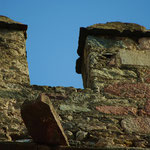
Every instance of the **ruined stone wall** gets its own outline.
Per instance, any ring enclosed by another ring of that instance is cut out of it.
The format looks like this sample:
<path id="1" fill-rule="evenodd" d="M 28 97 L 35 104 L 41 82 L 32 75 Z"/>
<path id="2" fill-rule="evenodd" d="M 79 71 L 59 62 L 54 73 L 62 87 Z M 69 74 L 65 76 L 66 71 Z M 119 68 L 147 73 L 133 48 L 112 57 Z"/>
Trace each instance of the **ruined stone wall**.
<path id="1" fill-rule="evenodd" d="M 150 32 L 145 30 L 144 27 L 135 24 L 109 23 L 108 24 L 96 25 L 86 28 L 81 28 L 80 32 L 78 53 L 80 57 L 77 61 L 76 67 L 76 71 L 82 74 L 85 89 L 86 88 L 90 88 L 94 93 L 92 98 L 90 98 L 91 102 L 89 102 L 91 107 L 94 114 L 93 118 L 97 119 L 99 127 L 103 127 L 100 129 L 95 129 L 89 132 L 91 136 L 94 130 L 93 136 L 96 135 L 95 139 L 97 139 L 95 145 L 113 147 L 113 146 L 126 147 L 149 147 L 149 98 L 150 86 L 149 82 L 150 74 L 149 76 L 150 68 Z M 97 111 L 99 112 L 96 118 Z M 93 124 L 97 124 L 94 121 Z"/>
<path id="2" fill-rule="evenodd" d="M 21 129 L 25 127 L 21 127 L 22 123 L 21 124 L 22 120 L 20 116 L 20 112 L 19 108 L 21 104 L 23 101 L 23 99 L 19 98 L 18 92 L 20 91 L 22 86 L 28 85 L 30 84 L 28 66 L 26 56 L 26 42 L 27 34 L 26 36 L 27 25 L 21 24 L 10 19 L 4 16 L 0 16 L 0 113 L 0 140 L 4 141 L 6 140 L 11 141 L 12 139 L 11 134 L 14 134 L 21 130 Z"/>
<path id="3" fill-rule="evenodd" d="M 12 112 L 8 118 L 4 117 L 4 122 L 3 127 L 9 126 L 3 136 L 9 135 L 11 141 L 15 141 L 19 139 L 26 139 L 31 138 L 28 134 L 27 130 L 20 116 L 20 107 L 24 100 L 29 100 L 31 101 L 37 98 L 40 93 L 45 93 L 49 97 L 52 102 L 55 109 L 60 117 L 60 121 L 67 137 L 70 145 L 78 147 L 118 147 L 144 147 L 150 148 L 150 113 L 149 106 L 150 104 L 149 99 L 139 97 L 138 93 L 133 95 L 136 97 L 131 97 L 129 96 L 124 98 L 116 97 L 113 95 L 107 96 L 97 93 L 90 89 L 78 89 L 70 87 L 61 87 L 27 86 L 20 86 L 19 88 L 14 90 L 12 94 L 8 94 L 5 98 L 14 99 L 16 100 L 13 105 L 6 108 L 7 112 Z M 145 98 L 148 92 L 149 94 L 150 88 L 146 88 L 147 93 L 142 93 Z M 127 93 L 131 94 L 135 90 L 129 91 L 127 88 Z M 6 137 L 2 140 L 9 141 Z M 13 113 L 11 108 L 15 108 L 14 109 Z"/>
<path id="4" fill-rule="evenodd" d="M 0 52 L 1 50 L 0 57 L 0 67 L 1 65 L 0 73 L 0 82 L 3 83 L 15 83 L 26 84 L 30 84 L 28 66 L 26 58 L 26 32 L 27 26 L 15 22 L 5 17 L 1 16 L 0 19 Z"/>
<path id="5" fill-rule="evenodd" d="M 149 83 L 150 61 L 150 37 L 122 37 L 112 35 L 110 36 L 102 36 L 88 35 L 86 38 L 83 53 L 83 58 L 81 70 L 83 78 L 84 86 L 86 88 L 91 88 L 94 90 L 99 92 L 99 91 L 103 90 L 104 86 L 114 83 Z"/>
<path id="6" fill-rule="evenodd" d="M 1 56 L 0 63 L 2 64 L 0 68 L 1 73 L 0 88 L 0 142 L 8 141 L 15 142 L 16 140 L 27 139 L 31 139 L 31 138 L 24 124 L 20 114 L 20 107 L 25 100 L 31 101 L 36 99 L 40 93 L 45 93 L 52 102 L 55 109 L 59 115 L 59 118 L 66 135 L 71 146 L 82 147 L 97 147 L 101 148 L 105 147 L 110 148 L 123 147 L 146 148 L 150 148 L 150 105 L 149 64 L 149 39 L 142 38 L 137 41 L 131 38 L 117 37 L 115 39 L 107 36 L 99 36 L 91 35 L 87 36 L 85 44 L 84 55 L 85 59 L 81 64 L 84 82 L 84 86 L 90 88 L 78 89 L 71 87 L 56 87 L 32 85 L 29 84 L 25 47 L 26 30 L 25 26 L 5 18 L 6 20 L 0 21 L 0 44 Z M 132 52 L 135 54 L 137 59 L 133 60 Z M 4 18 L 0 16 L 1 20 Z"/>

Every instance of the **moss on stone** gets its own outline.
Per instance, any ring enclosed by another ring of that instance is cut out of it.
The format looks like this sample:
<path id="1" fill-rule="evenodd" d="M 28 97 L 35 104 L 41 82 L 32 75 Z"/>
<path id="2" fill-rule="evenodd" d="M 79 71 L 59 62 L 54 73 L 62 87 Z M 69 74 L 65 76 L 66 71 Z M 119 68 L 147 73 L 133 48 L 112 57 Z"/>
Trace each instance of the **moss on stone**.
<path id="1" fill-rule="evenodd" d="M 14 23 L 21 24 L 21 23 L 15 21 L 5 16 L 0 15 L 0 22 L 10 23 Z"/>
<path id="2" fill-rule="evenodd" d="M 125 30 L 136 31 L 146 31 L 146 28 L 143 26 L 133 23 L 129 23 L 115 22 L 108 22 L 105 24 L 95 24 L 87 27 L 87 29 L 91 29 L 95 28 L 100 29 L 114 29 L 119 31 L 122 32 Z"/>

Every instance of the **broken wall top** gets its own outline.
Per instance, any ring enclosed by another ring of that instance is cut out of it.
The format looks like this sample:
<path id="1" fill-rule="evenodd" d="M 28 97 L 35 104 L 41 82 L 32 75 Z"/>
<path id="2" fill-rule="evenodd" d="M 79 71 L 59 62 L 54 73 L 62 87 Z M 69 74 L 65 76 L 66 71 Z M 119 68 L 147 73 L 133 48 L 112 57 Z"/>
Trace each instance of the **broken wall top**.
<path id="1" fill-rule="evenodd" d="M 14 149 L 21 149 L 19 146 L 18 140 L 31 138 L 24 125 L 20 115 L 20 107 L 24 101 L 34 101 L 40 93 L 45 93 L 48 98 L 52 103 L 59 116 L 60 122 L 68 139 L 70 146 L 74 146 L 83 149 L 96 147 L 102 149 L 117 149 L 116 146 L 120 149 L 128 149 L 132 147 L 131 149 L 146 148 L 150 148 L 150 85 L 142 82 L 137 83 L 136 81 L 138 70 L 134 69 L 130 70 L 120 69 L 114 67 L 106 66 L 104 61 L 105 68 L 104 69 L 99 67 L 92 70 L 86 70 L 89 75 L 97 74 L 97 73 L 105 76 L 106 74 L 111 83 L 104 84 L 101 91 L 97 92 L 89 88 L 83 89 L 77 89 L 70 87 L 50 87 L 46 86 L 30 85 L 29 80 L 28 67 L 26 59 L 25 41 L 24 34 L 25 29 L 16 31 L 16 28 L 21 27 L 22 25 L 11 20 L 6 17 L 1 16 L 1 25 L 7 25 L 0 28 L 0 39 L 1 57 L 0 62 L 1 66 L 0 71 L 0 109 L 2 113 L 0 113 L 0 149 Z M 119 35 L 126 36 L 130 34 L 149 36 L 149 31 L 147 31 L 142 27 L 137 31 L 138 29 L 130 31 L 125 28 L 122 31 L 114 29 L 97 29 L 97 24 L 96 27 L 81 28 L 80 36 L 80 40 L 85 41 L 86 36 L 90 34 L 101 35 Z M 147 72 L 145 77 L 141 74 L 141 78 L 145 78 L 145 82 L 150 83 L 150 71 L 142 68 L 142 72 Z M 133 83 L 128 82 L 122 83 L 122 77 L 126 82 L 126 78 L 133 79 Z M 35 145 L 34 149 L 40 149 L 37 143 L 26 143 Z M 112 83 L 113 78 L 120 80 L 120 83 Z M 15 141 L 10 144 L 2 143 L 3 141 Z M 31 116 L 32 118 L 33 112 L 44 114 L 40 111 L 33 110 Z M 120 50 L 120 54 L 123 58 L 125 53 Z M 41 130 L 38 130 L 37 134 L 41 137 Z M 22 143 L 22 148 L 26 149 L 25 143 Z M 49 149 L 46 144 L 42 149 Z M 41 121 L 50 121 L 46 118 Z M 137 77 L 140 78 L 140 70 Z M 81 41 L 80 46 L 85 44 Z M 72 149 L 72 147 L 68 147 L 65 149 Z M 101 62 L 99 58 L 96 62 Z M 128 49 L 126 53 L 130 54 Z M 122 37 L 118 37 L 123 41 Z M 95 82 L 99 84 L 99 80 Z M 96 54 L 95 55 L 99 54 L 99 50 Z M 39 126 L 43 128 L 46 126 Z M 6 29 L 7 26 L 10 29 Z M 100 68 L 101 71 L 97 70 Z"/>
<path id="2" fill-rule="evenodd" d="M 78 53 L 79 57 L 77 60 L 76 65 L 76 71 L 77 73 L 81 73 L 81 65 L 83 58 L 83 52 L 85 44 L 86 37 L 89 35 L 97 36 L 101 36 L 118 37 L 127 37 L 132 38 L 136 40 L 142 37 L 150 37 L 150 30 L 145 30 L 147 29 L 143 26 L 133 23 L 129 23 L 113 22 L 109 22 L 105 24 L 95 24 L 86 28 L 82 27 L 80 28 L 79 41 L 77 53 Z"/>
<path id="3" fill-rule="evenodd" d="M 25 24 L 24 24 L 14 21 L 11 19 L 5 16 L 0 16 L 0 28 L 13 29 L 17 30 L 21 30 L 26 31 L 28 26 Z"/>

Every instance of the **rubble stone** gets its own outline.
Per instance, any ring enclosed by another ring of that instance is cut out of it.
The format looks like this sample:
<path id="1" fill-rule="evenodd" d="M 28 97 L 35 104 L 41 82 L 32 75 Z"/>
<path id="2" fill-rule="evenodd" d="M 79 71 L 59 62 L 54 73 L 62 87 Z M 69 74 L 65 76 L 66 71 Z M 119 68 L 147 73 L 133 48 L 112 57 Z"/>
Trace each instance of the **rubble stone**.
<path id="1" fill-rule="evenodd" d="M 123 119 L 121 122 L 121 124 L 123 128 L 127 133 L 131 133 L 148 134 L 150 133 L 150 118 L 146 117 L 138 117 L 132 118 L 134 117 L 130 117 Z"/>
<path id="2" fill-rule="evenodd" d="M 87 137 L 88 133 L 89 132 L 85 132 L 80 130 L 80 132 L 79 130 L 76 134 L 76 140 L 81 141 L 85 139 Z"/>
<path id="3" fill-rule="evenodd" d="M 140 38 L 138 42 L 139 42 L 139 45 L 142 50 L 146 49 L 150 50 L 150 38 L 142 37 L 144 38 Z"/>

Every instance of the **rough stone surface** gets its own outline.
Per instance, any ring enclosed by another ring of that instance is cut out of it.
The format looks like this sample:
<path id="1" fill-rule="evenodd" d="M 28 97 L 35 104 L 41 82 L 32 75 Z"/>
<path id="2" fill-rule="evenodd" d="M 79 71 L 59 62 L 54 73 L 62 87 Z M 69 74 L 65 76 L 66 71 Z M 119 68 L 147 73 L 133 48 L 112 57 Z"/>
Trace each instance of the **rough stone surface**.
<path id="1" fill-rule="evenodd" d="M 79 131 L 76 133 L 76 140 L 81 141 L 85 139 L 87 137 L 88 133 L 89 132 Z"/>
<path id="2" fill-rule="evenodd" d="M 125 131 L 130 133 L 149 134 L 150 132 L 150 118 L 144 117 L 138 117 L 134 118 L 131 117 L 127 118 L 126 118 L 122 120 L 121 124 L 122 126 L 125 130 Z"/>
<path id="3" fill-rule="evenodd" d="M 150 63 L 149 59 L 150 55 L 150 37 L 149 31 L 142 26 L 134 24 L 115 22 L 114 23 L 98 24 L 85 28 L 80 29 L 79 45 L 78 50 L 79 58 L 76 65 L 76 72 L 82 74 L 83 82 L 85 88 L 91 88 L 94 94 L 91 98 L 92 101 L 87 105 L 90 110 L 88 114 L 94 113 L 94 119 L 89 114 L 87 120 L 90 121 L 85 123 L 83 122 L 78 124 L 78 127 L 84 131 L 88 132 L 88 137 L 93 145 L 103 147 L 111 147 L 115 146 L 122 147 L 150 147 L 149 140 L 149 117 L 150 113 L 149 109 L 150 89 L 149 82 L 150 84 Z"/>
<path id="4" fill-rule="evenodd" d="M 102 37 L 87 36 L 85 45 L 84 54 L 84 61 L 82 65 L 84 69 L 82 70 L 82 74 L 85 88 L 90 88 L 94 89 L 98 88 L 98 84 L 103 82 L 104 83 L 114 80 L 121 80 L 134 82 L 138 81 L 140 77 L 139 74 L 140 74 L 137 69 L 131 69 L 130 65 L 137 67 L 137 65 L 148 66 L 149 64 L 149 59 L 147 59 L 147 55 L 144 54 L 143 51 L 137 51 L 139 50 L 139 46 L 138 45 L 133 39 L 121 37 L 111 38 L 106 37 L 106 39 L 103 35 Z M 139 59 L 146 61 L 144 62 L 136 62 L 136 58 L 134 59 L 129 59 L 127 54 L 133 53 L 138 53 Z M 129 64 L 126 59 L 130 60 Z M 146 51 L 147 54 L 150 51 Z M 123 62 L 124 66 L 121 65 Z M 142 53 L 142 57 L 140 54 Z M 127 57 L 123 56 L 127 55 Z M 121 57 L 120 55 L 121 52 Z"/>
<path id="5" fill-rule="evenodd" d="M 128 107 L 116 106 L 97 106 L 96 109 L 101 112 L 104 113 L 108 114 L 121 115 L 126 115 L 130 114 L 135 115 L 137 114 L 137 109 L 132 107 Z"/>
<path id="6" fill-rule="evenodd" d="M 131 98 L 150 98 L 150 86 L 146 84 L 142 83 L 134 83 L 136 84 L 132 83 L 114 83 L 116 84 L 108 85 L 104 90 L 106 93 L 120 97 Z"/>
<path id="7" fill-rule="evenodd" d="M 80 33 L 78 53 L 80 57 L 77 62 L 78 73 L 82 73 L 85 89 L 78 89 L 71 87 L 55 87 L 45 86 L 29 85 L 29 79 L 26 59 L 25 44 L 26 32 L 27 26 L 13 21 L 10 19 L 0 16 L 0 50 L 1 48 L 0 61 L 1 66 L 0 73 L 0 111 L 3 113 L 0 113 L 0 141 L 13 141 L 12 144 L 19 140 L 24 141 L 31 139 L 20 115 L 20 108 L 24 101 L 32 101 L 38 97 L 41 93 L 45 93 L 51 101 L 57 113 L 58 113 L 60 122 L 68 139 L 69 143 L 73 147 L 66 147 L 69 149 L 73 149 L 86 148 L 95 149 L 95 147 L 105 149 L 119 149 L 135 149 L 150 148 L 149 120 L 150 116 L 149 104 L 150 98 L 149 92 L 150 94 L 150 67 L 142 65 L 131 65 L 129 64 L 121 65 L 120 55 L 118 54 L 122 51 L 125 52 L 131 51 L 131 53 L 136 52 L 140 53 L 144 51 L 149 51 L 149 42 L 150 32 L 143 27 L 135 24 L 110 23 L 103 27 L 98 25 L 87 28 L 81 28 L 81 33 Z M 51 149 L 50 147 L 36 144 L 36 149 Z M 22 148 L 16 145 L 10 148 L 16 148 L 20 149 Z"/>
<path id="8" fill-rule="evenodd" d="M 0 90 L 0 111 L 3 113 L 0 113 L 0 140 L 5 141 L 11 141 L 14 139 L 18 139 L 19 137 L 23 138 L 23 137 L 28 134 L 25 128 L 24 128 L 22 120 L 20 116 L 20 112 L 19 108 L 22 102 L 21 97 L 23 97 L 24 93 L 20 91 L 22 91 L 25 85 L 29 85 L 29 77 L 28 66 L 26 56 L 26 35 L 27 25 L 21 24 L 10 19 L 4 16 L 0 16 L 0 52 L 1 50 L 0 57 Z"/>
<path id="9" fill-rule="evenodd" d="M 148 115 L 150 115 L 150 100 L 147 100 L 145 104 L 145 110 Z"/>
<path id="10" fill-rule="evenodd" d="M 145 50 L 143 49 L 147 49 L 150 50 L 150 38 L 147 38 L 143 37 L 145 38 L 140 38 L 138 42 L 139 42 L 140 49 Z"/>
<path id="11" fill-rule="evenodd" d="M 86 28 L 81 30 L 79 40 L 79 44 L 78 53 L 80 57 L 77 62 L 77 66 L 76 67 L 78 71 L 77 72 L 82 74 L 85 89 L 86 88 L 92 88 L 96 92 L 100 92 L 103 87 L 102 83 L 106 84 L 114 82 L 125 81 L 135 83 L 139 81 L 142 82 L 146 82 L 150 79 L 143 76 L 143 72 L 138 69 L 144 69 L 149 70 L 150 65 L 149 56 L 150 55 L 149 51 L 150 47 L 149 40 L 150 34 L 149 30 L 147 30 L 142 26 L 136 24 L 128 23 L 113 22 L 111 23 L 101 24 L 97 24 Z M 102 33 L 104 32 L 106 31 L 106 34 Z M 147 35 L 143 34 L 147 33 Z"/>
<path id="12" fill-rule="evenodd" d="M 146 50 L 142 51 L 136 51 L 124 50 L 120 50 L 119 55 L 120 55 L 121 65 L 133 65 L 146 66 L 150 66 L 150 58 L 149 60 L 150 56 L 150 51 Z"/>
<path id="13" fill-rule="evenodd" d="M 60 117 L 60 121 L 68 138 L 70 145 L 80 147 L 78 146 L 85 145 L 85 147 L 90 147 L 101 146 L 96 142 L 101 141 L 101 145 L 107 146 L 106 136 L 108 140 L 108 145 L 113 147 L 122 145 L 123 147 L 130 146 L 135 146 L 135 145 L 139 146 L 138 142 L 141 142 L 141 147 L 144 147 L 144 145 L 142 146 L 142 141 L 147 141 L 149 146 L 149 135 L 145 133 L 145 138 L 141 135 L 137 134 L 138 138 L 135 137 L 136 134 L 133 135 L 125 132 L 123 127 L 119 125 L 121 120 L 122 121 L 127 114 L 128 118 L 130 116 L 132 117 L 136 115 L 138 116 L 138 112 L 142 109 L 145 113 L 147 109 L 148 105 L 148 101 L 139 99 L 138 100 L 134 99 L 111 99 L 104 97 L 99 93 L 95 93 L 89 89 L 80 90 L 82 89 L 77 89 L 70 87 L 61 87 L 27 86 L 20 86 L 19 88 L 20 90 L 15 89 L 14 93 L 9 93 L 9 91 L 4 95 L 6 100 L 10 96 L 10 100 L 15 98 L 18 104 L 14 103 L 7 107 L 6 107 L 4 112 L 8 113 L 12 111 L 10 118 L 6 118 L 4 115 L 4 119 L 0 127 L 3 134 L 1 134 L 0 140 L 3 141 L 9 140 L 14 141 L 18 139 L 23 139 L 30 138 L 19 114 L 20 110 L 20 106 L 24 100 L 31 100 L 36 99 L 39 94 L 44 92 L 50 97 L 54 107 L 57 111 Z M 74 111 L 74 109 L 67 109 L 62 110 L 60 106 L 65 105 L 72 107 L 72 105 L 79 106 L 84 106 L 84 108 L 88 108 L 90 111 L 87 112 L 80 109 L 78 111 Z M 100 112 L 95 108 L 101 104 L 107 106 L 109 113 L 104 113 Z M 83 140 L 80 141 L 76 139 L 76 134 L 82 132 L 80 131 L 88 133 Z M 121 115 L 122 114 L 114 111 L 109 108 L 120 108 L 120 110 L 116 109 L 126 115 Z M 10 91 L 14 90 L 13 87 L 17 87 L 17 85 L 9 86 L 13 89 L 9 89 Z M 14 107 L 15 113 L 9 108 Z M 144 118 L 149 114 L 144 113 Z M 112 139 L 112 145 L 109 139 Z M 5 119 L 7 119 L 7 123 L 6 124 Z M 126 110 L 125 108 L 130 108 Z M 62 97 L 62 99 L 59 98 Z"/>
<path id="14" fill-rule="evenodd" d="M 147 29 L 143 26 L 141 26 L 137 24 L 133 23 L 129 23 L 115 22 L 107 22 L 106 24 L 102 24 L 98 23 L 100 24 L 95 24 L 91 26 L 90 26 L 86 28 L 91 28 L 106 29 L 114 29 L 122 32 L 122 31 L 126 30 L 130 30 L 133 31 L 135 30 L 138 31 L 136 30 L 140 31 L 144 31 Z"/>
<path id="15" fill-rule="evenodd" d="M 28 84 L 30 83 L 29 79 L 29 75 L 28 66 L 26 58 L 26 34 L 26 30 L 22 31 L 23 30 L 13 29 L 7 28 L 1 28 L 1 23 L 3 23 L 3 21 L 6 25 L 10 25 L 10 24 L 15 22 L 13 20 L 1 16 L 0 19 L 0 52 L 1 50 L 0 57 L 0 67 L 1 65 L 0 74 L 0 81 L 1 83 L 5 83 L 9 82 L 14 83 Z M 21 24 L 14 23 L 17 24 L 19 26 L 21 26 Z"/>
<path id="16" fill-rule="evenodd" d="M 59 117 L 55 111 L 49 97 L 44 94 L 42 94 L 34 101 L 25 101 L 22 106 L 21 109 L 21 115 L 28 130 L 31 136 L 35 142 L 44 144 L 57 145 L 69 145 L 67 138 L 64 132 L 60 122 L 59 119 Z"/>

